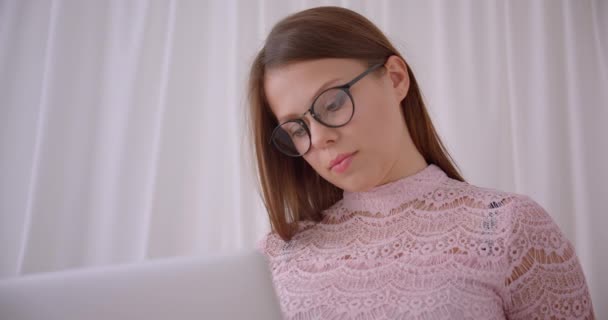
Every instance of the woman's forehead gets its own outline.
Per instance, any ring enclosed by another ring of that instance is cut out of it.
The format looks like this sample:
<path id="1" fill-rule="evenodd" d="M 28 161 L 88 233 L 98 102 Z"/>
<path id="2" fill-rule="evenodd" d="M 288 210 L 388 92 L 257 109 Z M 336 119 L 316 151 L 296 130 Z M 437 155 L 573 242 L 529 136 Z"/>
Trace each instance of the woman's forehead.
<path id="1" fill-rule="evenodd" d="M 356 73 L 362 63 L 356 60 L 350 59 L 339 59 L 331 58 L 297 62 L 274 68 L 267 71 L 264 80 L 264 85 L 265 93 L 273 113 L 280 120 L 304 113 L 309 108 L 317 94 L 324 89 L 329 87 L 346 83 L 352 75 Z"/>
<path id="2" fill-rule="evenodd" d="M 348 72 L 348 70 L 359 65 L 363 65 L 363 63 L 357 60 L 340 58 L 323 58 L 325 59 L 320 59 L 294 62 L 276 67 L 271 68 L 266 70 L 266 75 L 265 80 L 267 81 L 273 78 L 278 78 L 282 80 L 292 79 L 305 80 L 311 80 L 322 79 L 332 75 L 340 75 Z"/>

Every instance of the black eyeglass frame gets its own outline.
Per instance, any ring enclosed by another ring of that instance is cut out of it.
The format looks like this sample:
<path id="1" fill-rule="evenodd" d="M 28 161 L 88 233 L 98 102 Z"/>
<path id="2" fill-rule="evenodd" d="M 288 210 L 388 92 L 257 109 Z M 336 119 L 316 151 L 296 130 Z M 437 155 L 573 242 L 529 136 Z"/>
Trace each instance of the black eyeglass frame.
<path id="1" fill-rule="evenodd" d="M 271 135 L 269 143 L 272 143 L 281 153 L 291 157 L 300 157 L 304 155 L 309 151 L 312 144 L 311 137 L 311 133 L 309 127 L 303 119 L 306 114 L 310 113 L 313 118 L 324 126 L 332 128 L 336 128 L 344 126 L 352 120 L 355 112 L 355 102 L 349 89 L 357 82 L 368 74 L 381 67 L 384 66 L 384 63 L 379 63 L 370 67 L 366 70 L 347 83 L 342 85 L 331 87 L 324 90 L 317 95 L 313 101 L 309 109 L 304 112 L 299 118 L 291 119 L 277 125 Z M 342 124 L 338 125 L 331 125 L 322 121 L 314 111 L 315 102 L 326 92 L 337 89 L 344 91 L 350 99 L 352 104 L 352 113 L 348 120 Z M 281 130 L 281 126 L 291 122 L 295 122 L 301 125 L 306 130 L 309 140 L 309 144 L 308 148 L 304 153 L 296 155 L 286 153 L 275 143 L 273 138 L 275 135 L 277 130 Z"/>

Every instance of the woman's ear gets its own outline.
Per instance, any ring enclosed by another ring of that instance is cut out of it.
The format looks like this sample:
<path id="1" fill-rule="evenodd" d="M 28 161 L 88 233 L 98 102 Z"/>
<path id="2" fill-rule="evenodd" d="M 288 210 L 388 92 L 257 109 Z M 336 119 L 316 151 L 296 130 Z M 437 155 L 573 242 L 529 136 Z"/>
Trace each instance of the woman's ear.
<path id="1" fill-rule="evenodd" d="M 392 55 L 386 60 L 385 67 L 389 76 L 395 95 L 398 101 L 402 101 L 406 96 L 408 92 L 410 84 L 410 80 L 405 61 L 398 56 Z"/>

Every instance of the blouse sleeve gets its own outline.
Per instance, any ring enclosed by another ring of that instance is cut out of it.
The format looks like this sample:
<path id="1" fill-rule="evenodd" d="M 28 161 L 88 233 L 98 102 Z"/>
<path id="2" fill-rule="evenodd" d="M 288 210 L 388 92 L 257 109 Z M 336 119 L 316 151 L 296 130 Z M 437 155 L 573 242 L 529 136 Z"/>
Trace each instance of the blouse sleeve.
<path id="1" fill-rule="evenodd" d="M 256 241 L 255 246 L 255 250 L 260 253 L 264 255 L 267 255 L 268 249 L 268 243 L 270 235 L 270 233 L 268 233 Z"/>
<path id="2" fill-rule="evenodd" d="M 514 205 L 512 215 L 512 229 L 507 242 L 507 256 L 508 264 L 505 282 L 507 294 L 505 301 L 505 313 L 509 319 L 594 319 L 594 315 L 590 295 L 583 272 L 573 247 L 547 212 L 537 203 L 528 196 L 522 196 Z"/>

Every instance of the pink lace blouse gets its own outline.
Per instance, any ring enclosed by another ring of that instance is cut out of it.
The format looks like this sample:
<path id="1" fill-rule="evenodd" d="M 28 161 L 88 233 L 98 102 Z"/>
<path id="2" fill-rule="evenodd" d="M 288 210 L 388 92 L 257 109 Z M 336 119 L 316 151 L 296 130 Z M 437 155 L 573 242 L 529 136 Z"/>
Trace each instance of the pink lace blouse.
<path id="1" fill-rule="evenodd" d="M 267 256 L 285 319 L 593 319 L 592 304 L 584 276 L 572 246 L 545 210 L 530 197 L 475 186 L 449 178 L 438 166 L 431 164 L 423 170 L 408 177 L 358 193 L 344 192 L 344 198 L 323 212 L 324 219 L 320 223 L 302 222 L 299 234 L 287 243 L 274 234 L 269 234 L 258 243 L 258 248 Z"/>

